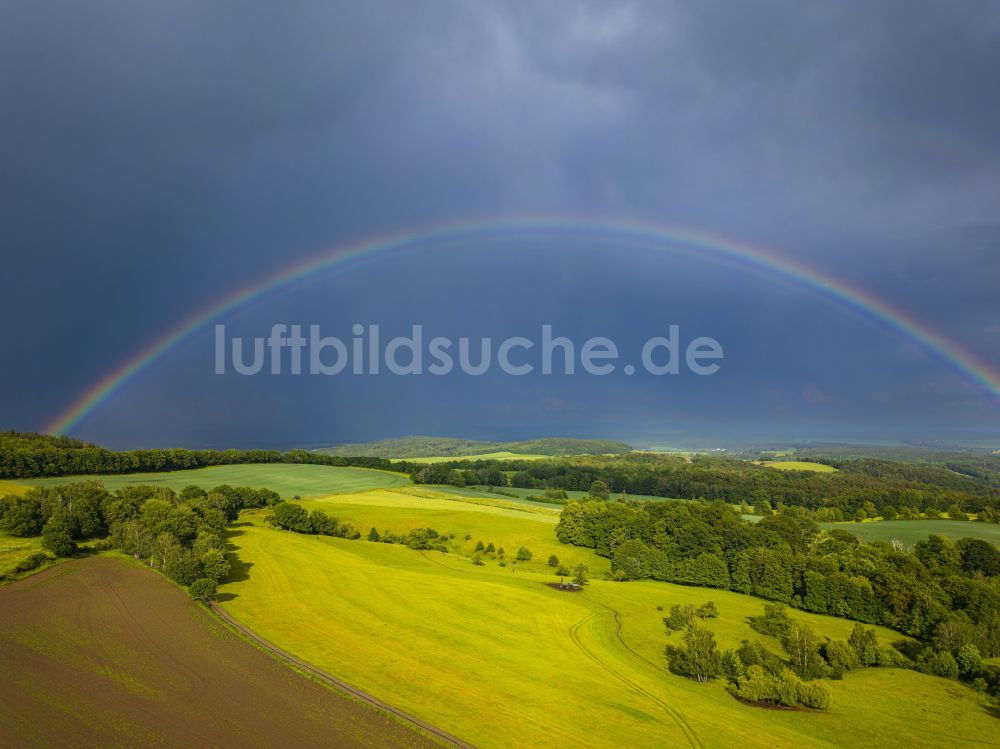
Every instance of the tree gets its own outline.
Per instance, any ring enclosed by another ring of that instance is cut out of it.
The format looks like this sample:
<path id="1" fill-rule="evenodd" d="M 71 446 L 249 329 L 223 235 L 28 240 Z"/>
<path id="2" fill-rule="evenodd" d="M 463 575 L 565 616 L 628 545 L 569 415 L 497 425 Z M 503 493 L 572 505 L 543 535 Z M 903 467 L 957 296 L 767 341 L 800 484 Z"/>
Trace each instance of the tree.
<path id="1" fill-rule="evenodd" d="M 969 573 L 979 572 L 988 577 L 1000 575 L 1000 552 L 989 542 L 979 539 L 962 539 L 958 544 L 961 551 L 961 562 L 963 570 Z"/>
<path id="2" fill-rule="evenodd" d="M 475 566 L 484 566 L 485 562 L 482 557 L 481 553 L 477 552 L 473 556 L 472 561 Z"/>
<path id="3" fill-rule="evenodd" d="M 865 667 L 875 665 L 878 655 L 878 644 L 876 635 L 874 629 L 865 628 L 861 623 L 855 623 L 848 642 L 855 652 L 859 664 Z"/>
<path id="4" fill-rule="evenodd" d="M 702 605 L 695 611 L 695 615 L 702 619 L 715 618 L 719 617 L 719 611 L 716 605 L 713 601 L 708 601 Z"/>
<path id="5" fill-rule="evenodd" d="M 270 517 L 270 522 L 277 527 L 301 533 L 311 533 L 313 529 L 307 511 L 300 506 L 287 502 L 283 502 L 274 506 L 273 513 Z"/>
<path id="6" fill-rule="evenodd" d="M 983 664 L 982 658 L 978 647 L 970 642 L 962 645 L 956 657 L 956 660 L 960 674 L 963 678 L 972 679 L 978 676 L 982 670 Z"/>
<path id="7" fill-rule="evenodd" d="M 578 564 L 574 570 L 574 575 L 573 582 L 581 587 L 586 585 L 589 581 L 587 574 L 588 574 L 588 569 L 586 565 Z"/>
<path id="8" fill-rule="evenodd" d="M 496 548 L 493 542 L 491 542 L 486 545 L 485 551 L 487 554 L 491 554 L 495 553 L 496 549 Z"/>
<path id="9" fill-rule="evenodd" d="M 178 496 L 181 500 L 186 501 L 205 498 L 207 495 L 204 489 L 196 485 L 189 485 L 182 488 Z"/>
<path id="10" fill-rule="evenodd" d="M 368 534 L 368 540 L 372 542 L 377 542 L 381 541 L 381 537 L 379 533 L 375 527 L 372 527 Z"/>
<path id="11" fill-rule="evenodd" d="M 612 568 L 616 575 L 615 579 L 626 580 L 636 580 L 651 577 L 651 560 L 652 554 L 650 549 L 643 541 L 636 539 L 628 539 L 616 545 L 612 554 Z"/>
<path id="12" fill-rule="evenodd" d="M 800 677 L 807 680 L 816 678 L 822 675 L 824 668 L 823 660 L 819 653 L 819 645 L 815 633 L 807 625 L 795 623 L 791 626 L 782 643 L 786 650 L 790 654 L 792 668 Z"/>
<path id="13" fill-rule="evenodd" d="M 41 547 L 58 557 L 68 557 L 75 553 L 76 545 L 70 532 L 68 523 L 60 516 L 54 515 L 46 522 L 41 534 Z"/>
<path id="14" fill-rule="evenodd" d="M 7 496 L 0 504 L 0 529 L 10 535 L 20 537 L 29 537 L 38 535 L 42 530 L 44 523 L 39 503 L 28 497 Z"/>
<path id="15" fill-rule="evenodd" d="M 475 552 L 481 552 L 485 551 L 485 547 L 484 543 L 480 540 L 476 542 L 475 548 Z"/>
<path id="16" fill-rule="evenodd" d="M 960 507 L 957 503 L 953 503 L 947 508 L 947 513 L 950 519 L 957 520 L 968 520 L 968 515 Z"/>
<path id="17" fill-rule="evenodd" d="M 516 560 L 522 562 L 531 560 L 533 555 L 531 551 L 527 548 L 522 546 L 518 550 L 516 556 Z"/>
<path id="18" fill-rule="evenodd" d="M 727 649 L 721 653 L 720 663 L 722 672 L 727 678 L 734 682 L 740 677 L 744 675 L 745 668 L 740 657 L 735 651 Z"/>
<path id="19" fill-rule="evenodd" d="M 725 589 L 730 589 L 730 579 L 728 567 L 723 559 L 714 553 L 706 552 L 695 557 L 684 560 L 679 567 L 677 573 L 677 580 L 684 583 L 706 587 L 713 587 Z"/>
<path id="20" fill-rule="evenodd" d="M 792 626 L 792 622 L 784 606 L 780 604 L 764 604 L 764 615 L 756 617 L 750 617 L 750 626 L 759 633 L 780 638 L 785 636 L 790 630 Z"/>
<path id="21" fill-rule="evenodd" d="M 215 596 L 217 588 L 215 580 L 207 578 L 199 578 L 190 584 L 189 592 L 192 598 L 204 600 L 209 600 Z"/>
<path id="22" fill-rule="evenodd" d="M 674 631 L 679 631 L 686 628 L 693 620 L 696 614 L 694 606 L 689 604 L 683 606 L 676 604 L 671 607 L 669 615 L 663 619 L 664 624 L 669 632 Z"/>
<path id="23" fill-rule="evenodd" d="M 202 576 L 218 582 L 224 579 L 229 573 L 231 566 L 224 553 L 221 549 L 211 549 L 203 554 L 200 559 Z"/>
<path id="24" fill-rule="evenodd" d="M 705 682 L 712 678 L 716 678 L 721 672 L 722 668 L 720 655 L 717 651 L 714 634 L 705 627 L 692 622 L 687 628 L 684 637 L 683 646 L 675 649 L 668 646 L 668 656 L 674 670 L 699 682 Z"/>
<path id="25" fill-rule="evenodd" d="M 833 678 L 842 678 L 844 673 L 853 670 L 858 667 L 859 663 L 857 655 L 855 651 L 846 641 L 840 640 L 829 641 L 825 646 L 824 651 L 825 658 L 830 667 Z"/>
<path id="26" fill-rule="evenodd" d="M 558 557 L 553 553 L 548 559 L 548 565 L 552 567 L 556 567 L 561 566 Z"/>
<path id="27" fill-rule="evenodd" d="M 595 498 L 606 500 L 610 498 L 610 489 L 607 483 L 602 480 L 595 480 L 591 485 L 589 491 L 589 496 Z"/>
<path id="28" fill-rule="evenodd" d="M 559 564 L 557 569 L 555 571 L 555 575 L 560 576 L 560 584 L 565 584 L 565 578 L 571 574 L 570 570 L 563 564 Z"/>

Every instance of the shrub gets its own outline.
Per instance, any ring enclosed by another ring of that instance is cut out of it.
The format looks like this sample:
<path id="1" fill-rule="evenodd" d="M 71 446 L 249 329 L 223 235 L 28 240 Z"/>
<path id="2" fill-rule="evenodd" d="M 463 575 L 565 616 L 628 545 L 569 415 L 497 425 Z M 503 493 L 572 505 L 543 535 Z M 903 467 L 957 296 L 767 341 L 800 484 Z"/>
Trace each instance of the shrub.
<path id="1" fill-rule="evenodd" d="M 979 675 L 982 670 L 983 663 L 981 655 L 977 646 L 971 643 L 966 643 L 960 648 L 956 658 L 959 673 L 965 678 L 971 679 Z"/>
<path id="2" fill-rule="evenodd" d="M 753 665 L 748 667 L 744 676 L 737 679 L 730 689 L 737 698 L 750 703 L 767 703 L 784 705 L 793 707 L 801 706 L 827 710 L 831 706 L 832 694 L 828 684 L 821 682 L 805 682 L 788 668 L 777 674 L 770 673 L 760 666 Z"/>
<path id="3" fill-rule="evenodd" d="M 695 615 L 695 610 L 692 604 L 682 605 L 675 605 L 671 606 L 669 617 L 664 617 L 663 621 L 668 631 L 678 631 L 687 627 L 692 621 Z"/>
<path id="4" fill-rule="evenodd" d="M 702 619 L 716 618 L 720 615 L 716 604 L 712 601 L 708 601 L 695 611 L 695 615 Z"/>
<path id="5" fill-rule="evenodd" d="M 750 627 L 761 634 L 780 638 L 786 635 L 791 628 L 792 623 L 784 605 L 776 603 L 764 604 L 764 615 L 750 618 Z"/>
<path id="6" fill-rule="evenodd" d="M 529 549 L 525 547 L 520 547 L 517 552 L 516 557 L 517 561 L 531 561 L 533 554 Z"/>
<path id="7" fill-rule="evenodd" d="M 913 664 L 906 656 L 895 649 L 890 647 L 879 647 L 876 652 L 876 658 L 875 665 L 882 667 L 886 667 L 903 668 L 908 669 L 913 668 Z"/>
<path id="8" fill-rule="evenodd" d="M 823 654 L 830 667 L 832 678 L 841 679 L 844 673 L 855 669 L 860 665 L 855 650 L 844 640 L 835 640 L 827 643 L 823 649 Z"/>
<path id="9" fill-rule="evenodd" d="M 952 653 L 945 651 L 935 651 L 931 648 L 925 648 L 920 654 L 916 662 L 917 668 L 921 673 L 929 674 L 951 679 L 957 679 L 959 674 L 959 667 Z"/>
<path id="10" fill-rule="evenodd" d="M 18 573 L 27 572 L 36 569 L 44 563 L 49 557 L 43 553 L 34 553 L 18 562 L 13 568 L 13 572 Z"/>

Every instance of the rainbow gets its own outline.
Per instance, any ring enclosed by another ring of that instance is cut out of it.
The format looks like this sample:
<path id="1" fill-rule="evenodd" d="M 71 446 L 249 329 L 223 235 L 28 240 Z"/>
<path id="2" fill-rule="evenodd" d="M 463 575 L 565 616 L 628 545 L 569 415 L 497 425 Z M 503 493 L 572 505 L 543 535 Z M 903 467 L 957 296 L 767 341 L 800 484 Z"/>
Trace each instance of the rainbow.
<path id="1" fill-rule="evenodd" d="M 548 218 L 499 222 L 495 221 L 460 223 L 384 235 L 337 248 L 277 272 L 252 285 L 236 291 L 174 327 L 144 347 L 88 389 L 43 429 L 50 434 L 66 434 L 146 368 L 218 318 L 254 303 L 262 297 L 326 269 L 381 252 L 419 246 L 438 241 L 489 237 L 512 238 L 522 235 L 627 241 L 641 244 L 652 243 L 660 248 L 706 254 L 772 275 L 826 297 L 913 340 L 981 388 L 992 398 L 1000 401 L 1000 376 L 973 356 L 906 313 L 864 291 L 768 250 L 697 231 L 636 223 L 594 222 Z"/>

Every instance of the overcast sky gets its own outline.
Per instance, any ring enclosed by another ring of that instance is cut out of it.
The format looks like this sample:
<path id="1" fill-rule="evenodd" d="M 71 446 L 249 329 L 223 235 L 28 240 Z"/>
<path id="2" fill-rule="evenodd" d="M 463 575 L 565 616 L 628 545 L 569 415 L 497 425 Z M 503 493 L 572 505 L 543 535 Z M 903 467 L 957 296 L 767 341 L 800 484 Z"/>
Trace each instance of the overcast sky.
<path id="1" fill-rule="evenodd" d="M 550 214 L 591 221 L 634 221 L 686 227 L 765 247 L 879 296 L 1000 371 L 1000 6 L 995 2 L 748 3 L 590 2 L 121 2 L 5 2 L 0 5 L 0 312 L 3 316 L 0 427 L 35 430 L 52 421 L 96 381 L 182 320 L 245 285 L 329 248 L 383 233 L 436 223 Z M 557 434 L 618 437 L 650 444 L 751 435 L 911 439 L 1000 437 L 1000 403 L 916 343 L 813 293 L 720 260 L 624 242 L 548 237 L 424 243 L 315 277 L 224 320 L 235 334 L 263 336 L 273 322 L 315 324 L 346 338 L 353 322 L 378 323 L 391 333 L 421 322 L 436 336 L 536 335 L 544 323 L 579 340 L 604 334 L 631 350 L 678 323 L 686 336 L 711 335 L 725 347 L 723 369 L 714 377 L 269 377 L 215 376 L 210 331 L 193 338 L 143 372 L 75 427 L 73 434 L 110 445 L 293 445 L 423 433 L 488 438 Z"/>

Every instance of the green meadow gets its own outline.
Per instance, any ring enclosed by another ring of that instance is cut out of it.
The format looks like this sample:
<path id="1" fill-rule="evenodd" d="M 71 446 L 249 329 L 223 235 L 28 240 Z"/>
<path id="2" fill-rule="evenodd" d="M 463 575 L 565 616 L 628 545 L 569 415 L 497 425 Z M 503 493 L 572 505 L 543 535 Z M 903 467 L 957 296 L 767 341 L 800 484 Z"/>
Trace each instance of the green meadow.
<path id="1" fill-rule="evenodd" d="M 501 498 L 516 495 L 521 498 L 526 498 L 530 496 L 539 496 L 544 494 L 544 489 L 531 489 L 511 487 L 505 487 L 498 491 L 491 491 L 488 487 L 482 486 L 468 487 L 460 487 L 445 485 L 425 485 L 435 490 L 466 497 L 490 497 Z M 661 501 L 666 498 L 650 495 L 626 495 L 629 500 L 650 501 Z M 567 490 L 566 493 L 569 499 L 583 499 L 589 496 L 589 492 L 580 490 Z M 617 499 L 619 495 L 612 494 L 612 499 Z M 561 506 L 553 503 L 552 506 Z"/>
<path id="2" fill-rule="evenodd" d="M 457 456 L 439 456 L 404 458 L 394 458 L 393 462 L 406 461 L 416 463 L 436 463 L 454 461 L 500 460 L 534 460 L 547 459 L 552 456 L 537 454 L 520 454 L 507 451 L 497 451 L 488 453 Z"/>
<path id="3" fill-rule="evenodd" d="M 802 461 L 765 461 L 760 464 L 762 465 L 784 471 L 810 471 L 823 473 L 834 472 L 838 470 L 834 467 L 818 463 Z"/>
<path id="4" fill-rule="evenodd" d="M 18 495 L 22 494 L 28 490 L 26 486 L 9 481 L 3 480 L 5 481 L 0 481 L 0 496 L 4 496 L 13 494 Z"/>
<path id="5" fill-rule="evenodd" d="M 0 533 L 0 575 L 6 575 L 13 572 L 14 567 L 33 554 L 42 552 L 40 537 L 20 538 Z"/>
<path id="6" fill-rule="evenodd" d="M 939 535 L 947 537 L 953 541 L 965 537 L 979 538 L 1000 546 L 1000 525 L 992 523 L 934 519 L 936 520 L 908 520 L 827 523 L 820 524 L 825 529 L 841 529 L 857 535 L 867 541 L 882 540 L 886 541 L 897 540 L 909 546 L 918 541 L 924 540 L 930 535 Z"/>
<path id="7" fill-rule="evenodd" d="M 214 466 L 188 470 L 128 474 L 92 475 L 19 480 L 15 483 L 23 486 L 56 485 L 80 481 L 99 480 L 110 490 L 129 485 L 139 484 L 165 486 L 177 491 L 188 485 L 196 485 L 206 489 L 224 484 L 273 489 L 284 498 L 316 496 L 339 492 L 352 492 L 367 488 L 402 486 L 410 483 L 409 478 L 403 474 L 359 468 L 301 464 L 270 463 Z"/>
<path id="8" fill-rule="evenodd" d="M 764 601 L 735 593 L 649 581 L 618 583 L 603 579 L 609 564 L 589 550 L 560 544 L 554 536 L 556 509 L 481 496 L 467 498 L 422 487 L 378 487 L 376 478 L 370 490 L 315 497 L 300 503 L 352 523 L 366 536 L 369 527 L 401 533 L 422 526 L 453 535 L 448 552 L 420 552 L 398 545 L 302 535 L 267 527 L 264 511 L 245 512 L 229 537 L 235 572 L 219 590 L 220 605 L 263 637 L 372 694 L 482 747 L 522 747 L 943 746 L 995 742 L 996 719 L 978 702 L 974 691 L 957 683 L 904 670 L 867 669 L 830 683 L 835 697 L 830 711 L 770 710 L 745 705 L 731 698 L 720 681 L 701 684 L 667 672 L 663 649 L 668 640 L 662 620 L 672 604 L 716 602 L 722 616 L 707 621 L 722 648 L 737 646 L 742 639 L 759 639 L 781 654 L 780 644 L 749 629 L 748 617 L 762 613 Z M 569 565 L 587 564 L 592 580 L 583 592 L 565 592 L 545 585 L 557 580 L 546 561 L 551 553 Z M 792 618 L 807 622 L 822 636 L 845 639 L 853 622 L 791 610 Z M 495 554 L 478 567 L 470 561 L 477 541 L 505 548 L 507 567 Z M 521 545 L 533 551 L 531 561 L 510 564 Z M 901 638 L 898 633 L 878 628 L 878 637 L 885 645 Z"/>

